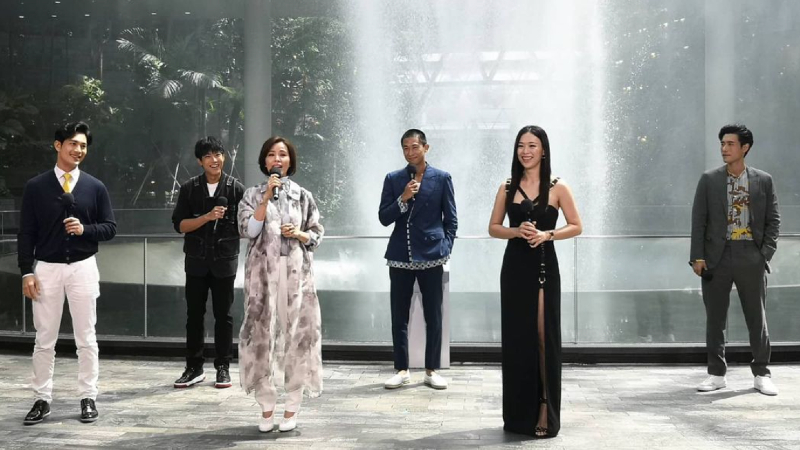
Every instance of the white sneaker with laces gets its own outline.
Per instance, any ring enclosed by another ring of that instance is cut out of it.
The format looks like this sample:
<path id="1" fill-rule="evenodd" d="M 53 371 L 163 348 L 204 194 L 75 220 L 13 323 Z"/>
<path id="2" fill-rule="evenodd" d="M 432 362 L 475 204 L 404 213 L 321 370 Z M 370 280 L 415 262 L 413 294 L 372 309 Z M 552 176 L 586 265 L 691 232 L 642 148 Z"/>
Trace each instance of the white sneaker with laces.
<path id="1" fill-rule="evenodd" d="M 435 372 L 431 372 L 430 376 L 426 373 L 424 377 L 424 384 L 434 389 L 440 390 L 447 389 L 448 385 L 447 381 L 441 376 Z"/>
<path id="2" fill-rule="evenodd" d="M 387 389 L 393 389 L 398 388 L 411 382 L 410 377 L 410 372 L 406 370 L 399 371 L 384 383 L 384 387 Z"/>
<path id="3" fill-rule="evenodd" d="M 258 426 L 259 431 L 265 433 L 273 431 L 274 425 L 274 414 L 267 418 L 261 417 L 259 421 Z"/>
<path id="4" fill-rule="evenodd" d="M 770 377 L 766 376 L 755 376 L 754 381 L 754 388 L 760 392 L 765 395 L 773 396 L 778 395 L 778 389 L 773 382 Z"/>
<path id="5" fill-rule="evenodd" d="M 697 390 L 702 392 L 706 392 L 713 391 L 727 387 L 727 382 L 725 376 L 716 376 L 710 375 L 701 383 L 697 386 Z"/>
<path id="6" fill-rule="evenodd" d="M 297 427 L 297 422 L 296 420 L 297 414 L 296 414 L 289 418 L 283 418 L 279 426 L 279 432 L 287 432 L 293 430 Z"/>

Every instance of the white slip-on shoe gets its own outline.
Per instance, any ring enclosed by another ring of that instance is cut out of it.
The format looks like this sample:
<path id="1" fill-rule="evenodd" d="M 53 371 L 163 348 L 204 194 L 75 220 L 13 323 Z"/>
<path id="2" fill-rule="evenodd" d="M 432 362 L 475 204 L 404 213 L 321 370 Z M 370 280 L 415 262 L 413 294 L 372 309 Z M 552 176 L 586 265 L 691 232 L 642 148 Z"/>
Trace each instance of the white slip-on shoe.
<path id="1" fill-rule="evenodd" d="M 393 389 L 398 388 L 411 382 L 410 377 L 410 372 L 406 370 L 399 371 L 384 383 L 384 387 L 387 389 Z"/>
<path id="2" fill-rule="evenodd" d="M 727 386 L 726 376 L 718 376 L 710 375 L 701 383 L 697 386 L 697 390 L 702 392 L 706 392 L 713 391 L 724 388 Z"/>
<path id="3" fill-rule="evenodd" d="M 765 395 L 773 396 L 778 395 L 778 389 L 773 382 L 770 377 L 766 376 L 755 376 L 754 381 L 754 388 L 760 392 Z"/>
<path id="4" fill-rule="evenodd" d="M 287 432 L 293 430 L 297 427 L 297 422 L 296 420 L 297 414 L 296 414 L 289 418 L 283 418 L 279 426 L 279 432 Z"/>
<path id="5" fill-rule="evenodd" d="M 259 431 L 265 433 L 273 431 L 274 425 L 274 412 L 269 418 L 265 418 L 262 416 L 259 420 L 258 427 Z"/>
<path id="6" fill-rule="evenodd" d="M 440 390 L 447 389 L 448 385 L 447 381 L 441 376 L 437 372 L 433 372 L 429 375 L 426 373 L 423 380 L 424 384 L 434 389 Z"/>

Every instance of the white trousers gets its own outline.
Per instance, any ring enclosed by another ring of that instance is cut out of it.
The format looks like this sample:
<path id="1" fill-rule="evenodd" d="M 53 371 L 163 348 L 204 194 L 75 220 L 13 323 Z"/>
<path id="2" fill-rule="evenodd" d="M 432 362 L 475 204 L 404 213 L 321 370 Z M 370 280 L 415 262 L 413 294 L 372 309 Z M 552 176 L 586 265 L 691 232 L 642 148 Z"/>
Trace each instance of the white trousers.
<path id="1" fill-rule="evenodd" d="M 287 256 L 280 257 L 277 299 L 276 307 L 278 318 L 278 323 L 285 324 L 287 319 L 288 296 L 287 287 Z M 261 407 L 263 412 L 267 412 L 274 411 L 277 401 L 278 394 L 271 377 L 263 377 L 255 388 L 255 398 Z M 285 412 L 298 412 L 302 400 L 303 386 L 293 391 L 286 392 Z"/>
<path id="2" fill-rule="evenodd" d="M 40 297 L 32 302 L 33 316 L 36 335 L 33 357 L 33 374 L 31 383 L 36 400 L 52 401 L 53 378 L 55 357 L 55 346 L 58 338 L 65 297 L 67 298 L 73 327 L 78 359 L 78 390 L 81 399 L 86 398 L 96 399 L 99 371 L 98 348 L 95 331 L 96 319 L 96 300 L 99 295 L 99 274 L 95 257 L 93 256 L 80 262 L 69 264 L 38 262 L 35 269 L 35 274 L 41 285 Z"/>

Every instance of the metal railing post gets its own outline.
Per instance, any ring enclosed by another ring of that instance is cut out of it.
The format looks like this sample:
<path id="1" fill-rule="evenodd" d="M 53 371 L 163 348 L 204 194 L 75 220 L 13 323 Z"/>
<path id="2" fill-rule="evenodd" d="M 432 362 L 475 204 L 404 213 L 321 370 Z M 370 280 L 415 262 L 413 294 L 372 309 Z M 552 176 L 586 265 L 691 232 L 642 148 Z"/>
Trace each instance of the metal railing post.
<path id="1" fill-rule="evenodd" d="M 579 238 L 575 238 L 573 246 L 573 296 L 574 310 L 573 315 L 574 337 L 574 341 L 573 343 L 577 345 L 578 341 L 579 325 L 578 315 L 579 311 L 578 296 L 578 248 Z"/>
<path id="2" fill-rule="evenodd" d="M 143 241 L 143 289 L 144 311 L 144 336 L 145 340 L 148 336 L 148 292 L 147 269 L 147 258 L 148 260 L 147 249 L 148 240 L 146 236 Z"/>

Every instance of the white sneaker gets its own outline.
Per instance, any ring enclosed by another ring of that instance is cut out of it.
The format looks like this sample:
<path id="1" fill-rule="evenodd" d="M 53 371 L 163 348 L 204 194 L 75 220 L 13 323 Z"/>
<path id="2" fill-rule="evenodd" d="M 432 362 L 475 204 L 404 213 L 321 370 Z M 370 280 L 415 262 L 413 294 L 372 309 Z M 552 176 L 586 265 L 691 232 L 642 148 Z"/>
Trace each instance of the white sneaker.
<path id="1" fill-rule="evenodd" d="M 448 385 L 447 381 L 441 376 L 437 372 L 433 372 L 429 375 L 425 374 L 424 379 L 424 384 L 434 389 L 442 390 L 447 389 Z"/>
<path id="2" fill-rule="evenodd" d="M 778 394 L 778 389 L 773 382 L 769 376 L 755 376 L 754 381 L 754 388 L 760 392 L 765 395 L 774 396 Z"/>
<path id="3" fill-rule="evenodd" d="M 262 416 L 259 421 L 258 426 L 259 431 L 265 433 L 273 431 L 274 425 L 274 412 L 269 418 L 265 418 Z"/>
<path id="4" fill-rule="evenodd" d="M 724 388 L 727 386 L 726 376 L 716 376 L 710 375 L 701 383 L 697 387 L 698 391 L 706 392 L 713 391 Z"/>
<path id="5" fill-rule="evenodd" d="M 279 426 L 279 432 L 287 432 L 293 430 L 297 427 L 297 420 L 296 422 L 297 413 L 290 418 L 283 418 Z"/>
<path id="6" fill-rule="evenodd" d="M 410 377 L 409 371 L 405 370 L 399 371 L 384 383 L 384 387 L 387 389 L 393 389 L 398 388 L 411 382 Z"/>

